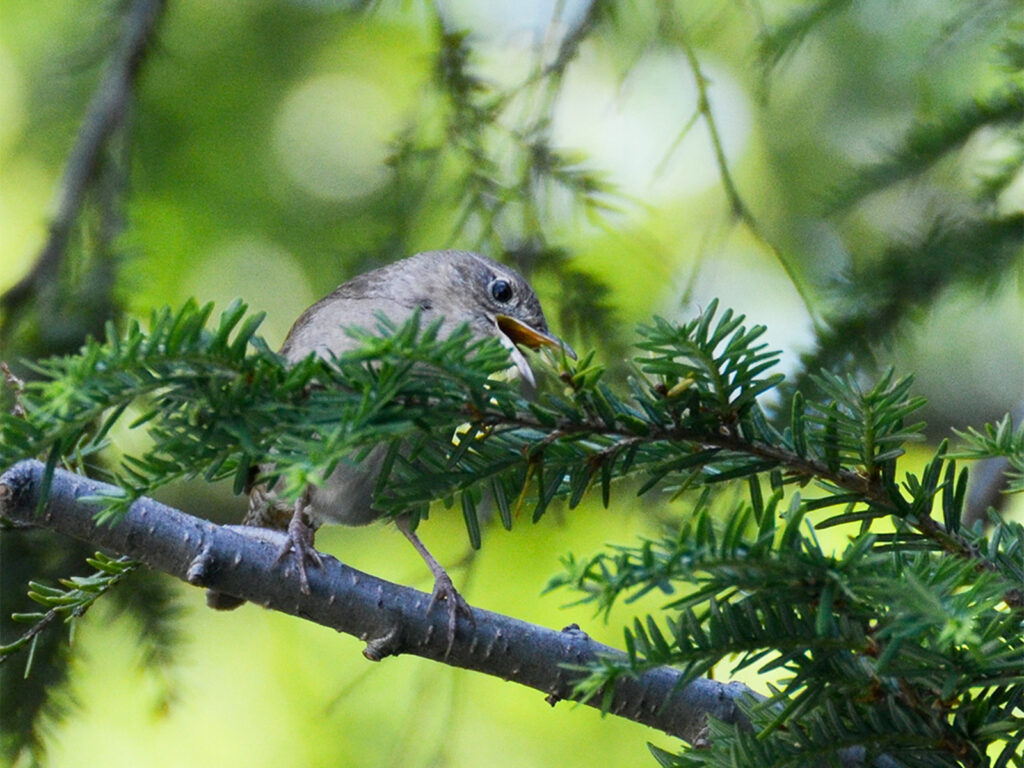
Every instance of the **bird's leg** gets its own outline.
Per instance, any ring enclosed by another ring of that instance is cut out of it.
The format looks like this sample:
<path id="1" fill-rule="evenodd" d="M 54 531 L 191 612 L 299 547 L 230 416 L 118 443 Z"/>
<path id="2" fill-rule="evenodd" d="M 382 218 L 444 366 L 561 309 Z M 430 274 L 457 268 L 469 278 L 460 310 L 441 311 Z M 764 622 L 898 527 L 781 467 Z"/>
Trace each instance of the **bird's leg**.
<path id="1" fill-rule="evenodd" d="M 401 515 L 395 518 L 396 525 L 414 547 L 426 563 L 434 576 L 434 585 L 428 609 L 428 613 L 441 599 L 447 603 L 448 621 L 447 647 L 446 656 L 450 653 L 455 637 L 458 614 L 462 613 L 472 623 L 476 623 L 469 605 L 455 588 L 449 575 L 428 550 L 412 528 L 408 515 Z"/>
<path id="2" fill-rule="evenodd" d="M 294 552 L 300 583 L 300 589 L 305 594 L 309 595 L 310 591 L 306 566 L 308 561 L 318 567 L 323 567 L 322 559 L 314 547 L 315 527 L 306 512 L 309 505 L 309 493 L 307 489 L 295 502 L 293 513 L 287 527 L 287 539 L 278 556 L 277 562 L 283 560 L 290 552 Z"/>

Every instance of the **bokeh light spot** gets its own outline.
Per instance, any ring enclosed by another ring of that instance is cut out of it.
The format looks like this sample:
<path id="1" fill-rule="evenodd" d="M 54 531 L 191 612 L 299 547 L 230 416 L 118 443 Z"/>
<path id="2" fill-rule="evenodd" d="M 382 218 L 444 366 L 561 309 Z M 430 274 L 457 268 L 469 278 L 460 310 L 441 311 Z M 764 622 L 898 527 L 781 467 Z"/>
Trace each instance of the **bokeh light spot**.
<path id="1" fill-rule="evenodd" d="M 339 74 L 327 74 L 310 79 L 300 84 L 285 98 L 274 128 L 274 145 L 278 164 L 292 184 L 315 197 L 330 200 L 343 200 L 367 195 L 384 182 L 387 170 L 384 164 L 388 151 L 387 143 L 399 126 L 401 112 L 388 93 L 366 80 Z"/>
<path id="2" fill-rule="evenodd" d="M 588 50 L 570 70 L 556 117 L 554 135 L 557 145 L 585 151 L 594 166 L 607 172 L 622 193 L 644 201 L 698 192 L 721 181 L 705 123 L 698 118 L 684 134 L 682 128 L 689 124 L 697 109 L 698 94 L 689 65 L 681 54 L 651 53 L 638 62 L 624 78 L 599 51 Z M 727 158 L 734 162 L 749 140 L 751 120 L 743 91 L 730 76 L 705 62 L 701 66 L 709 80 L 715 119 Z"/>
<path id="3" fill-rule="evenodd" d="M 251 312 L 266 311 L 268 316 L 258 331 L 274 349 L 283 342 L 292 322 L 302 310 L 318 298 L 312 290 L 304 273 L 291 255 L 275 243 L 252 236 L 226 242 L 217 247 L 205 258 L 196 263 L 189 278 L 181 287 L 183 297 L 194 296 L 201 303 L 214 301 L 218 313 L 236 298 L 242 297 L 249 305 Z"/>

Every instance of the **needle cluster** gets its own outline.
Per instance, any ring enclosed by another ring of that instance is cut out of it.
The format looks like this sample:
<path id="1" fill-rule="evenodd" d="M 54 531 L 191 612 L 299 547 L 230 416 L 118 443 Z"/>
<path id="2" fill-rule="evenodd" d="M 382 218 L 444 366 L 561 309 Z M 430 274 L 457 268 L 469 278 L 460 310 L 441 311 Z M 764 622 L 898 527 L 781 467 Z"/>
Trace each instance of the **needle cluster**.
<path id="1" fill-rule="evenodd" d="M 376 495 L 385 511 L 425 513 L 436 498 L 461 506 L 473 545 L 480 546 L 482 509 L 492 503 L 507 528 L 524 512 L 536 522 L 557 499 L 572 508 L 594 493 L 607 505 L 639 494 L 671 493 L 681 521 L 664 535 L 581 558 L 569 555 L 550 586 L 571 589 L 602 610 L 656 591 L 668 597 L 658 613 L 637 618 L 624 632 L 629 663 L 596 665 L 576 690 L 581 698 L 601 697 L 619 677 L 661 665 L 677 665 L 695 679 L 727 664 L 783 674 L 763 701 L 748 703 L 757 736 L 735 727 L 711 723 L 712 748 L 658 757 L 667 765 L 769 764 L 794 766 L 853 746 L 912 765 L 982 764 L 995 753 L 998 765 L 1012 765 L 1023 738 L 1020 711 L 1024 694 L 1024 527 L 991 516 L 988 529 L 961 525 L 967 477 L 944 442 L 919 474 L 902 471 L 903 447 L 922 433 L 910 381 L 887 374 L 871 386 L 827 373 L 817 378 L 821 401 L 794 396 L 786 413 L 766 410 L 758 400 L 783 382 L 758 327 L 713 303 L 695 320 L 679 325 L 659 319 L 642 329 L 627 391 L 609 387 L 595 358 L 538 360 L 547 376 L 536 399 L 525 398 L 517 383 L 501 376 L 510 361 L 498 342 L 473 340 L 467 330 L 445 338 L 416 319 L 398 328 L 382 317 L 357 350 L 326 361 L 312 357 L 290 367 L 255 334 L 261 319 L 236 303 L 211 323 L 211 305 L 155 313 L 146 331 L 136 322 L 75 354 L 39 363 L 41 379 L 18 393 L 20 409 L 2 417 L 2 464 L 38 454 L 87 469 L 123 426 L 147 431 L 146 447 L 119 455 L 112 478 L 124 495 L 103 499 L 100 515 L 114 524 L 131 501 L 183 477 L 232 478 L 239 492 L 269 462 L 293 495 L 384 441 L 392 446 Z M 1024 436 L 1007 422 L 965 434 L 960 457 L 1007 456 L 1020 467 L 1024 458 Z M 823 546 L 817 533 L 831 527 L 843 531 L 842 545 Z"/>

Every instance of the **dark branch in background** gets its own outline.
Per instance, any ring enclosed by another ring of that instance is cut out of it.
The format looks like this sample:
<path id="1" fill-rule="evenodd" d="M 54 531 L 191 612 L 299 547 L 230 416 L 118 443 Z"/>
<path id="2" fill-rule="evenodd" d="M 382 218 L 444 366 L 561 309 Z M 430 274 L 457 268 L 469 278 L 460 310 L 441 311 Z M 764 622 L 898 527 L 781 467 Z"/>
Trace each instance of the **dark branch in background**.
<path id="1" fill-rule="evenodd" d="M 131 99 L 135 81 L 165 7 L 165 0 L 136 0 L 125 16 L 123 34 L 118 46 L 113 53 L 107 70 L 90 103 L 61 179 L 54 215 L 49 227 L 49 235 L 30 272 L 0 297 L 0 307 L 6 314 L 0 329 L 6 334 L 10 329 L 12 319 L 37 293 L 42 284 L 53 281 L 65 256 L 72 231 L 88 191 L 101 165 L 103 153 L 110 139 L 122 124 Z"/>
<path id="2" fill-rule="evenodd" d="M 576 26 L 567 32 L 561 42 L 553 61 L 543 68 L 543 75 L 562 78 L 569 66 L 577 57 L 580 47 L 594 29 L 606 18 L 615 13 L 614 3 L 607 0 L 590 0 L 589 6 Z"/>
<path id="3" fill-rule="evenodd" d="M 1012 83 L 1004 90 L 998 91 L 987 100 L 978 99 L 959 104 L 956 109 L 942 115 L 942 120 L 912 124 L 897 146 L 890 151 L 888 157 L 876 163 L 858 168 L 856 175 L 846 186 L 833 191 L 831 198 L 827 201 L 824 213 L 830 215 L 844 212 L 874 193 L 891 188 L 900 183 L 931 170 L 942 160 L 963 149 L 964 145 L 980 130 L 987 128 L 1014 128 L 1024 119 L 1024 87 Z"/>
<path id="4" fill-rule="evenodd" d="M 993 290 L 1003 283 L 1019 263 L 1024 242 L 1024 215 L 1000 205 L 1000 198 L 1019 175 L 1024 147 L 1017 128 L 1024 113 L 1024 88 L 1008 77 L 1005 84 L 989 93 L 963 101 L 932 120 L 913 122 L 881 161 L 856 166 L 849 181 L 829 193 L 822 212 L 827 216 L 845 216 L 874 194 L 894 195 L 912 182 L 922 185 L 945 164 L 960 160 L 969 141 L 984 131 L 1004 137 L 1015 147 L 1009 158 L 981 171 L 961 200 L 945 191 L 931 203 L 938 211 L 917 233 L 891 235 L 880 253 L 861 253 L 851 244 L 853 263 L 848 275 L 834 281 L 830 291 L 837 303 L 818 332 L 817 348 L 802 358 L 803 375 L 794 382 L 795 389 L 811 392 L 806 372 L 826 368 L 834 371 L 851 364 L 870 367 L 877 347 L 892 339 L 914 313 L 935 304 L 946 290 L 963 287 Z"/>
<path id="5" fill-rule="evenodd" d="M 1024 215 L 1015 213 L 1000 217 L 985 216 L 967 221 L 939 219 L 924 233 L 910 241 L 889 246 L 880 257 L 855 267 L 847 279 L 834 285 L 834 294 L 843 297 L 842 305 L 827 318 L 827 328 L 818 334 L 817 348 L 801 358 L 803 373 L 793 382 L 793 388 L 806 392 L 814 391 L 808 372 L 824 369 L 839 370 L 852 359 L 862 366 L 871 361 L 873 351 L 878 344 L 892 338 L 912 314 L 934 304 L 945 290 L 960 286 L 993 288 L 1019 263 L 1024 237 Z"/>
<path id="6" fill-rule="evenodd" d="M 64 471 L 56 470 L 43 514 L 35 516 L 46 466 L 34 460 L 17 464 L 0 477 L 0 514 L 15 523 L 42 526 L 139 560 L 196 585 L 210 587 L 353 635 L 368 642 L 364 654 L 373 661 L 402 652 L 493 675 L 545 692 L 551 702 L 572 697 L 574 680 L 586 673 L 575 669 L 609 655 L 622 663 L 626 654 L 595 642 L 574 626 L 558 632 L 474 608 L 475 627 L 463 620 L 447 657 L 446 617 L 440 609 L 427 614 L 429 595 L 353 570 L 326 556 L 324 568 L 310 571 L 311 595 L 301 594 L 298 579 L 276 560 L 280 543 L 273 532 L 217 526 L 142 497 L 115 526 L 97 525 L 93 518 L 96 507 L 83 497 L 119 492 L 117 488 Z M 747 722 L 735 703 L 742 697 L 756 695 L 743 684 L 699 679 L 680 689 L 681 671 L 663 667 L 618 682 L 607 709 L 610 713 L 650 726 L 693 743 L 701 743 L 709 714 L 728 723 Z M 599 708 L 603 702 L 595 700 L 586 703 Z"/>
<path id="7" fill-rule="evenodd" d="M 808 36 L 822 25 L 828 18 L 844 11 L 852 4 L 852 0 L 820 0 L 820 2 L 807 4 L 787 14 L 785 20 L 769 28 L 765 28 L 762 16 L 758 56 L 762 67 L 767 71 L 778 65 L 785 56 L 791 54 L 803 41 Z"/>

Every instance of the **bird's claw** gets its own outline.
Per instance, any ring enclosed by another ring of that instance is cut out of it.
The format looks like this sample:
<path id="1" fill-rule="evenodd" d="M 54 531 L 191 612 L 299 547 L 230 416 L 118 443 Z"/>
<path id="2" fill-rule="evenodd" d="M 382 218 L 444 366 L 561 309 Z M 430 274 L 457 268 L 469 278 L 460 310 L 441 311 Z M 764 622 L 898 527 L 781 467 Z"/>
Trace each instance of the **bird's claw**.
<path id="1" fill-rule="evenodd" d="M 289 523 L 287 531 L 287 537 L 276 559 L 276 563 L 283 561 L 290 553 L 294 553 L 300 584 L 300 589 L 303 594 L 310 594 L 310 590 L 307 569 L 307 562 L 319 568 L 323 568 L 323 562 L 318 551 L 314 548 L 314 541 L 315 529 L 297 515 Z"/>
<path id="2" fill-rule="evenodd" d="M 459 614 L 464 616 L 475 627 L 475 619 L 469 605 L 454 586 L 449 576 L 445 573 L 436 577 L 433 590 L 427 609 L 427 614 L 441 601 L 446 602 L 447 614 L 447 644 L 445 656 L 449 655 L 454 644 Z"/>

